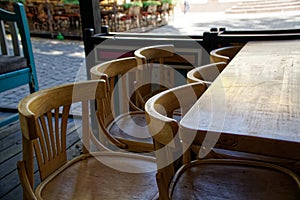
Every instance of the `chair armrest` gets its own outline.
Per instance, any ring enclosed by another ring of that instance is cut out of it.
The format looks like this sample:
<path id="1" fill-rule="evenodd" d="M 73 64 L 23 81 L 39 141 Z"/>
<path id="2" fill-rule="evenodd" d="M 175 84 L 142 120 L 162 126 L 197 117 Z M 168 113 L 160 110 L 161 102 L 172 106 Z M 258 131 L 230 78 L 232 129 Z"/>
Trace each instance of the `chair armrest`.
<path id="1" fill-rule="evenodd" d="M 23 161 L 18 161 L 17 163 L 17 167 L 20 181 L 21 185 L 22 185 L 23 189 L 24 198 L 32 200 L 37 200 L 37 199 L 34 193 L 33 189 L 30 184 L 28 179 L 25 166 L 25 162 Z"/>

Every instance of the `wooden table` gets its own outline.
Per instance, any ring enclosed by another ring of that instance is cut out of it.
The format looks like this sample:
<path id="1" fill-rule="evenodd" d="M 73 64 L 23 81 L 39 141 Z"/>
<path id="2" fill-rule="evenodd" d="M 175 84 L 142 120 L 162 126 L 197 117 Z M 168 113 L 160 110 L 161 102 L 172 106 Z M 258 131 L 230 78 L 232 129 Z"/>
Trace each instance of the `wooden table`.
<path id="1" fill-rule="evenodd" d="M 196 139 L 204 141 L 202 148 L 202 155 L 207 150 L 214 146 L 228 149 L 298 160 L 300 159 L 300 40 L 289 40 L 285 41 L 259 41 L 247 43 L 185 116 L 180 123 L 181 129 L 186 137 L 190 137 L 190 133 L 198 132 Z"/>

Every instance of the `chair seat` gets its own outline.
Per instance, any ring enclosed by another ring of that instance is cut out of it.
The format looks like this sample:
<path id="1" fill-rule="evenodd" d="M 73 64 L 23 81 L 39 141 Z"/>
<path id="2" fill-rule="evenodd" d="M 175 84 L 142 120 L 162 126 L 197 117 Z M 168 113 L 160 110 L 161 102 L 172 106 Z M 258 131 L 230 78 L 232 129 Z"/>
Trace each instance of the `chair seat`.
<path id="1" fill-rule="evenodd" d="M 119 116 L 116 120 L 111 123 L 108 129 L 110 133 L 111 134 L 117 138 L 121 140 L 123 139 L 142 142 L 144 143 L 148 143 L 149 145 L 153 146 L 153 140 L 148 129 L 146 120 L 144 112 L 135 111 L 137 112 L 133 112 Z M 179 121 L 181 120 L 181 116 L 177 114 L 173 116 L 175 120 Z M 180 110 L 178 110 L 177 113 L 180 113 Z"/>
<path id="2" fill-rule="evenodd" d="M 62 200 L 66 199 L 70 199 L 74 200 L 79 199 L 123 199 L 157 199 L 158 191 L 155 178 L 156 168 L 155 158 L 144 156 L 123 153 L 105 152 L 99 153 L 84 155 L 69 162 L 43 181 L 37 188 L 35 193 L 39 199 L 58 199 Z M 137 187 L 132 187 L 134 185 Z"/>
<path id="3" fill-rule="evenodd" d="M 0 55 L 0 74 L 2 74 L 15 71 L 20 69 L 27 68 L 27 62 L 26 58 L 20 56 L 16 56 Z"/>
<path id="4" fill-rule="evenodd" d="M 147 124 L 145 117 L 145 113 L 137 111 L 137 112 L 126 113 L 126 114 L 121 115 L 111 123 L 108 129 L 111 134 L 119 139 L 123 139 L 137 141 L 145 143 L 153 144 L 153 141 L 148 129 Z"/>
<path id="5" fill-rule="evenodd" d="M 263 166 L 259 166 L 259 162 L 243 161 L 234 161 L 235 165 L 229 160 L 224 160 L 220 159 L 215 163 L 208 160 L 196 161 L 196 162 L 185 167 L 185 169 L 179 173 L 173 186 L 173 190 L 172 199 L 231 199 L 229 200 L 242 199 L 271 199 L 273 200 L 300 199 L 300 189 L 295 180 L 290 176 L 282 171 L 266 166 L 266 162 Z"/>

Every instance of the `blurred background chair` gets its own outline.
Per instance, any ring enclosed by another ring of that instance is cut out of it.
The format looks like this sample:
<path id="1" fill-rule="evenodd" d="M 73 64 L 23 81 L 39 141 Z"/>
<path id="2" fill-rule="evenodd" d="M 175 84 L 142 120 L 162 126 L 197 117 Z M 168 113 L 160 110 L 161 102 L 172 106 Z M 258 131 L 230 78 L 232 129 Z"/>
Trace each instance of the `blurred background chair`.
<path id="1" fill-rule="evenodd" d="M 169 2 L 161 2 L 161 6 L 160 4 L 157 9 L 159 13 L 159 18 L 160 22 L 165 23 L 168 21 L 169 17 L 169 12 L 170 6 Z"/>
<path id="2" fill-rule="evenodd" d="M 141 8 L 142 7 L 138 6 L 135 5 L 130 7 L 128 13 L 131 17 L 130 29 L 131 28 L 140 28 L 141 26 Z"/>
<path id="3" fill-rule="evenodd" d="M 135 90 L 136 74 L 138 69 L 137 59 L 134 57 L 130 57 L 126 58 L 122 58 L 109 61 L 92 67 L 90 71 L 92 79 L 96 80 L 99 79 L 104 79 L 107 83 L 107 95 L 98 99 L 96 106 L 97 108 L 97 116 L 100 127 L 100 131 L 109 141 L 111 143 L 122 149 L 135 152 L 151 152 L 154 150 L 152 138 L 149 133 L 146 123 L 144 110 L 137 107 L 132 100 L 131 96 L 134 94 Z M 103 137 L 103 142 L 107 145 L 106 139 Z"/>
<path id="4" fill-rule="evenodd" d="M 96 80 L 66 84 L 39 91 L 24 98 L 19 105 L 20 122 L 22 131 L 23 149 L 23 160 L 17 163 L 20 181 L 22 185 L 25 199 L 95 199 L 101 197 L 101 199 L 130 199 L 134 197 L 138 199 L 153 199 L 157 198 L 158 189 L 155 180 L 155 168 L 156 170 L 155 158 L 151 157 L 127 153 L 113 152 L 105 148 L 98 140 L 97 136 L 92 133 L 90 127 L 90 116 L 89 101 L 106 97 L 106 82 L 103 80 Z M 69 128 L 68 123 L 73 120 L 77 120 L 77 132 L 82 138 L 82 154 L 69 161 L 67 159 L 67 155 L 66 144 L 68 139 L 67 134 Z M 73 106 L 80 108 L 82 114 L 80 118 L 70 118 Z M 36 158 L 40 179 L 40 183 L 34 184 L 34 166 Z M 38 187 L 35 189 L 34 185 Z"/>
<path id="5" fill-rule="evenodd" d="M 190 107 L 191 103 L 195 102 L 187 92 L 189 88 L 193 88 L 198 98 L 205 90 L 205 85 L 200 82 L 174 88 L 154 96 L 148 100 L 145 107 L 148 126 L 153 137 L 156 150 L 157 168 L 157 181 L 159 189 L 159 199 L 191 199 L 197 197 L 197 199 L 283 199 L 299 199 L 300 195 L 300 179 L 296 174 L 288 169 L 270 163 L 245 160 L 225 159 L 199 159 L 197 155 L 190 154 L 192 146 L 201 146 L 200 140 L 197 140 L 197 133 L 185 132 L 179 128 L 179 124 L 170 114 L 176 109 L 183 107 Z"/>
<path id="6" fill-rule="evenodd" d="M 225 62 L 227 64 L 232 60 L 235 55 L 239 52 L 242 47 L 243 46 L 227 46 L 229 47 L 224 47 L 213 50 L 210 53 L 210 57 L 211 63 Z"/>
<path id="7" fill-rule="evenodd" d="M 157 26 L 157 22 L 159 13 L 157 7 L 158 9 L 158 5 L 154 4 L 150 5 L 144 5 L 145 8 L 144 9 L 141 14 L 142 19 L 144 26 L 153 26 L 153 27 Z"/>
<path id="8" fill-rule="evenodd" d="M 34 59 L 30 37 L 30 33 L 26 16 L 25 10 L 23 4 L 19 3 L 14 3 L 14 13 L 6 11 L 5 9 L 0 9 L 0 42 L 1 46 L 0 65 L 0 86 L 1 84 L 0 92 L 3 92 L 12 89 L 16 88 L 23 85 L 28 84 L 30 93 L 38 91 L 38 82 L 36 72 Z M 0 127 L 18 119 L 18 115 L 17 113 L 13 115 L 9 115 L 9 117 L 0 120 Z M 7 110 L 17 112 L 16 108 L 14 109 L 8 109 Z M 7 109 L 2 108 L 4 111 Z M 10 36 L 9 38 L 8 33 Z"/>

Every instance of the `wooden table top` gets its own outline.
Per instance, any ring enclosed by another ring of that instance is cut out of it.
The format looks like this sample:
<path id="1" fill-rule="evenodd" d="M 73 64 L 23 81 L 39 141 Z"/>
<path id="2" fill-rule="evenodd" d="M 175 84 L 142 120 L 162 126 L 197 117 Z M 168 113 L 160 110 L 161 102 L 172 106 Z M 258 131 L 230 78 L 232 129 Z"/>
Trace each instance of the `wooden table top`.
<path id="1" fill-rule="evenodd" d="M 184 117 L 180 123 L 181 127 L 186 130 L 196 130 L 201 133 L 205 133 L 209 131 L 225 135 L 229 135 L 236 140 L 228 145 L 230 149 L 239 149 L 271 155 L 283 154 L 283 157 L 290 157 L 287 152 L 295 150 L 294 148 L 299 148 L 300 138 L 300 40 L 288 40 L 286 41 L 257 41 L 247 43 L 235 57 L 209 88 Z M 266 146 L 253 150 L 251 145 L 265 145 L 266 141 Z M 290 144 L 281 150 L 277 145 Z M 300 155 L 292 154 L 294 158 Z M 265 151 L 269 147 L 270 149 Z"/>

